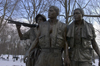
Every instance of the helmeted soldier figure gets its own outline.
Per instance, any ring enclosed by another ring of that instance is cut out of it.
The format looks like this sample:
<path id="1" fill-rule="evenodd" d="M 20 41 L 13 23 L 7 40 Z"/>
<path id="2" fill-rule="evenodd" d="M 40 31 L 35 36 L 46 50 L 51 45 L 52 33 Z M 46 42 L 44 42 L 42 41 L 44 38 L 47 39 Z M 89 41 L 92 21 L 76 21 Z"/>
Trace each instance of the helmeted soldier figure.
<path id="1" fill-rule="evenodd" d="M 28 46 L 30 47 L 26 46 L 27 50 L 25 51 L 27 51 L 25 55 L 24 61 L 26 62 L 26 66 L 34 66 L 35 62 L 37 58 L 34 56 L 36 56 L 35 52 L 37 52 L 37 55 L 39 52 L 38 50 L 38 53 L 36 48 L 38 46 L 35 46 L 34 45 L 35 48 L 36 49 L 31 49 L 31 51 L 30 48 L 33 47 L 33 46 L 33 45 L 37 44 L 35 43 L 39 41 L 36 40 L 39 33 L 37 32 L 39 32 L 38 27 L 30 28 L 26 33 L 22 34 L 20 30 L 21 25 L 16 25 L 20 39 L 22 40 L 26 40 L 29 39 L 30 41 L 30 46 Z M 44 15 L 40 14 L 38 14 L 35 19 L 37 21 L 35 22 L 39 24 L 46 21 L 46 19 Z M 27 57 L 27 61 L 25 60 Z M 28 52 L 30 50 L 29 54 Z M 28 57 L 26 56 L 29 55 Z"/>

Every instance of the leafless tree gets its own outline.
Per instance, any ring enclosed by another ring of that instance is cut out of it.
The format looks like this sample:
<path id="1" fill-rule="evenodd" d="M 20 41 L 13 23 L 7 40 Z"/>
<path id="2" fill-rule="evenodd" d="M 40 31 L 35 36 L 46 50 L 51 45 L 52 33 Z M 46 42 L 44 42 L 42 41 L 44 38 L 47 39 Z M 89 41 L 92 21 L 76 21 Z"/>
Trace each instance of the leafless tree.
<path id="1" fill-rule="evenodd" d="M 56 0 L 62 4 L 62 7 L 64 7 L 65 13 L 64 15 L 62 14 L 59 16 L 64 16 L 65 17 L 67 25 L 68 24 L 73 20 L 73 18 L 71 18 L 73 14 L 73 10 L 76 8 L 82 8 L 83 9 L 87 7 L 91 0 L 86 1 L 84 0 L 85 1 L 81 0 Z"/>
<path id="2" fill-rule="evenodd" d="M 3 21 L 6 19 L 4 18 L 9 19 L 13 13 L 16 6 L 19 0 L 13 0 L 15 1 L 11 0 L 0 0 L 0 32 L 2 30 L 5 25 L 7 21 Z"/>
<path id="3" fill-rule="evenodd" d="M 49 5 L 48 0 L 22 0 L 20 4 L 21 8 L 20 10 L 21 12 L 20 13 L 22 18 L 23 18 L 27 19 L 29 23 L 33 23 L 34 21 L 35 16 L 40 13 L 42 13 L 42 14 L 46 12 L 48 8 Z"/>

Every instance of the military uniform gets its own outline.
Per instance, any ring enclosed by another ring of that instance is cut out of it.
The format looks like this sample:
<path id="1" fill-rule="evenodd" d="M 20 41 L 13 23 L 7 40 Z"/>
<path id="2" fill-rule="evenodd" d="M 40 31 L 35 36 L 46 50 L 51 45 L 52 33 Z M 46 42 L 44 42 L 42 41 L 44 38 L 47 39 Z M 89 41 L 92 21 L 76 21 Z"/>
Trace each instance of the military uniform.
<path id="1" fill-rule="evenodd" d="M 39 45 L 41 49 L 41 52 L 36 62 L 35 66 L 62 66 L 63 65 L 62 56 L 62 51 L 64 48 L 65 41 L 64 36 L 65 38 L 64 33 L 66 28 L 66 24 L 63 23 L 58 21 L 56 24 L 52 25 L 52 33 L 49 33 L 47 28 L 44 27 L 46 26 L 42 26 L 40 30 L 41 30 L 41 34 L 39 40 Z M 48 22 L 50 23 L 49 20 Z"/>
<path id="2" fill-rule="evenodd" d="M 93 27 L 92 24 L 88 23 L 87 22 L 83 20 L 82 24 L 80 25 L 76 25 L 75 22 L 73 22 L 69 25 L 67 33 L 68 43 L 70 47 L 70 55 L 72 66 L 92 66 L 92 56 L 93 52 L 92 51 L 92 46 L 91 41 L 94 37 L 95 39 L 95 32 Z"/>

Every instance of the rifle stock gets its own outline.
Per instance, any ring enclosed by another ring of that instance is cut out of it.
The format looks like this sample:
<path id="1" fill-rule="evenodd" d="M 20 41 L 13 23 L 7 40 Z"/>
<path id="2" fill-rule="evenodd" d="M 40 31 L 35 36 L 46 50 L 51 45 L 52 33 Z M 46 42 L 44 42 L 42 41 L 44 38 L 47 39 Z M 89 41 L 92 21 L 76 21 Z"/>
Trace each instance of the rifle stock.
<path id="1" fill-rule="evenodd" d="M 5 19 L 9 21 L 7 22 L 13 24 L 22 25 L 28 27 L 38 27 L 40 25 L 35 24 L 31 24 L 19 22 L 20 21 L 14 21 L 9 19 Z"/>

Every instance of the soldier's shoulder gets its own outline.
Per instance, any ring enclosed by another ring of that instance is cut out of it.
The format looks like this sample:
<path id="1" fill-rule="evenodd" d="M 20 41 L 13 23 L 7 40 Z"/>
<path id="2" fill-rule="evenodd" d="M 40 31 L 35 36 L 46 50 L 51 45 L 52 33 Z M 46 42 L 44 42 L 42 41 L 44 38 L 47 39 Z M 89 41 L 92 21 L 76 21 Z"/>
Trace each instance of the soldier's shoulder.
<path id="1" fill-rule="evenodd" d="M 67 25 L 67 29 L 72 28 L 74 25 L 74 21 L 72 22 Z"/>
<path id="2" fill-rule="evenodd" d="M 58 22 L 62 24 L 66 24 L 66 23 L 59 21 Z"/>
<path id="3" fill-rule="evenodd" d="M 50 23 L 47 21 L 43 22 L 42 22 L 38 25 L 45 25 Z"/>
<path id="4" fill-rule="evenodd" d="M 93 24 L 86 21 L 85 20 L 86 24 L 90 27 L 93 27 Z"/>
<path id="5" fill-rule="evenodd" d="M 67 27 L 67 24 L 60 21 L 59 20 L 59 24 L 63 27 Z"/>

